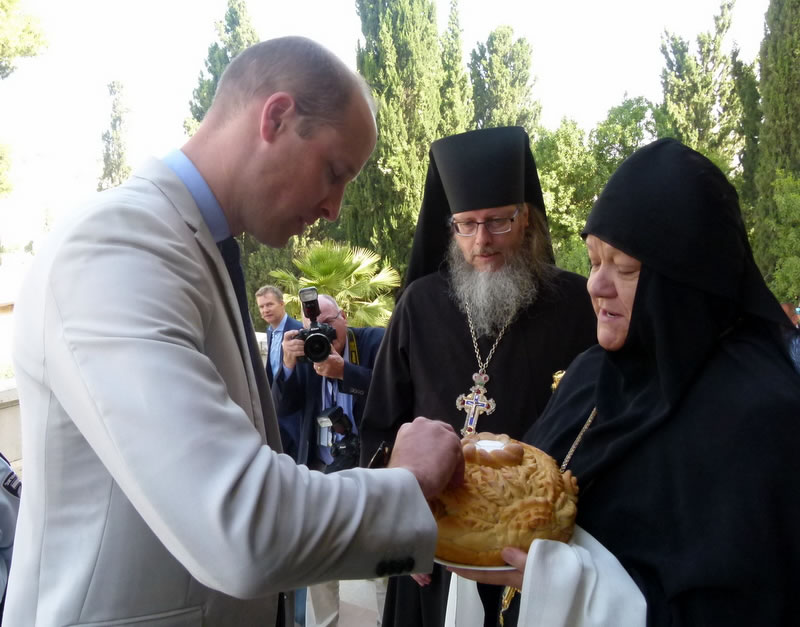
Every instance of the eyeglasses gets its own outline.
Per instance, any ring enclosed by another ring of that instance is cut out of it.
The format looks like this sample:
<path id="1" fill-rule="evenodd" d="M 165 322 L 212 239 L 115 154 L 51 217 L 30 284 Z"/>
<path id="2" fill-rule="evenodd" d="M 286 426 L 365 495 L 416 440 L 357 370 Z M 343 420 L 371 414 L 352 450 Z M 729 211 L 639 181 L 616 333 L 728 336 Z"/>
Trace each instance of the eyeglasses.
<path id="1" fill-rule="evenodd" d="M 476 235 L 478 231 L 479 225 L 483 224 L 489 233 L 493 235 L 498 235 L 510 232 L 512 228 L 512 224 L 519 213 L 520 208 L 518 205 L 513 215 L 509 217 L 496 218 L 492 218 L 485 221 L 458 221 L 451 217 L 450 222 L 456 234 L 465 237 L 472 237 Z"/>
<path id="2" fill-rule="evenodd" d="M 318 319 L 317 322 L 321 324 L 329 324 L 331 323 L 338 318 L 339 318 L 342 312 L 339 310 L 336 315 L 330 318 L 326 319 Z"/>

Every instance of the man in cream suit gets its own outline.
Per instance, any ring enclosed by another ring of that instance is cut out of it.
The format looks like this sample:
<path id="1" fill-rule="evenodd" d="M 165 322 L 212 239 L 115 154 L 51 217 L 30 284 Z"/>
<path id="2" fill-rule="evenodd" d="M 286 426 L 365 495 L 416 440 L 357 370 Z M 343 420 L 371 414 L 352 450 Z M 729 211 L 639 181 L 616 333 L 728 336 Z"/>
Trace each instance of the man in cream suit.
<path id="1" fill-rule="evenodd" d="M 279 246 L 319 218 L 336 219 L 345 185 L 359 172 L 375 145 L 376 129 L 370 98 L 357 77 L 326 50 L 308 40 L 292 37 L 258 43 L 233 60 L 221 79 L 213 105 L 198 131 L 181 150 L 144 166 L 126 184 L 103 193 L 61 223 L 35 261 L 16 305 L 15 365 L 22 416 L 25 483 L 6 604 L 5 627 L 80 625 L 209 626 L 274 626 L 278 593 L 329 579 L 363 578 L 431 569 L 436 526 L 426 501 L 464 472 L 458 437 L 441 423 L 419 419 L 399 434 L 388 470 L 359 469 L 328 475 L 310 471 L 281 454 L 277 425 L 262 368 L 254 369 L 252 323 L 243 316 L 234 264 L 220 254 L 233 235 L 248 232 L 267 245 Z"/>

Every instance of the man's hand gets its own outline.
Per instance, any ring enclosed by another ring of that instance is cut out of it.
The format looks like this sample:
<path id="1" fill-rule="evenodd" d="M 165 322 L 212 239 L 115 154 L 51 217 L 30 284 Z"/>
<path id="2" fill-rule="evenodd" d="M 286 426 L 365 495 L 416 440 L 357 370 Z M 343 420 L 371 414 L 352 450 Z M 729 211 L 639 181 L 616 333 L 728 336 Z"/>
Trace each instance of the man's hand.
<path id="1" fill-rule="evenodd" d="M 426 499 L 431 499 L 443 491 L 448 484 L 459 485 L 463 482 L 464 472 L 464 461 L 460 439 L 449 424 L 439 421 L 433 421 L 423 417 L 417 417 L 413 422 L 403 424 L 398 431 L 388 467 L 393 468 L 400 467 L 408 469 L 415 475 Z"/>
<path id="2" fill-rule="evenodd" d="M 318 375 L 332 379 L 343 379 L 344 373 L 344 361 L 343 357 L 333 350 L 326 360 L 314 364 L 314 370 Z"/>
<path id="3" fill-rule="evenodd" d="M 283 362 L 286 368 L 293 370 L 297 362 L 297 358 L 304 355 L 304 341 L 300 339 L 295 339 L 300 330 L 290 330 L 285 332 L 282 340 L 283 358 Z"/>

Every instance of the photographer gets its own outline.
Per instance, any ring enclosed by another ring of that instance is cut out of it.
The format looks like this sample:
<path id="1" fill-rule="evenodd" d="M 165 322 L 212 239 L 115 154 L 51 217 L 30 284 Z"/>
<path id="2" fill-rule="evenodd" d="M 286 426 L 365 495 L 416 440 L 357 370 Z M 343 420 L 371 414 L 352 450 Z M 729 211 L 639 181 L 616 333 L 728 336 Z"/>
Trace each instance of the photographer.
<path id="1" fill-rule="evenodd" d="M 285 331 L 283 342 L 283 368 L 274 381 L 272 392 L 277 415 L 286 415 L 297 412 L 301 419 L 297 461 L 313 469 L 329 472 L 358 466 L 359 446 L 358 431 L 377 353 L 384 334 L 384 328 L 349 328 L 345 314 L 332 297 L 312 291 L 301 290 L 304 330 Z M 309 605 L 313 610 L 317 625 L 333 626 L 338 624 L 338 581 L 309 587 Z M 384 582 L 376 582 L 381 598 Z M 379 617 L 382 612 L 382 602 L 378 601 Z"/>

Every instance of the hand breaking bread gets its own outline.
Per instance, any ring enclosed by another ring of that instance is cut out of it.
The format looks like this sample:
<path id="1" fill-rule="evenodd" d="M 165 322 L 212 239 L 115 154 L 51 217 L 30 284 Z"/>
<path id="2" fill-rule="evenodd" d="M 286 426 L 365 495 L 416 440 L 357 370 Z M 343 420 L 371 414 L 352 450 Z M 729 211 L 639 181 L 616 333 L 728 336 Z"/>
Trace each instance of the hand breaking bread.
<path id="1" fill-rule="evenodd" d="M 554 459 L 537 448 L 512 439 L 506 435 L 479 433 L 463 437 L 462 444 L 466 464 L 464 484 L 456 488 L 450 488 L 431 501 L 431 507 L 438 524 L 437 558 L 466 565 L 481 566 L 502 566 L 501 549 L 507 546 L 517 547 L 527 551 L 532 541 L 537 538 L 568 541 L 572 534 L 577 510 L 577 481 L 568 470 L 562 476 Z"/>

